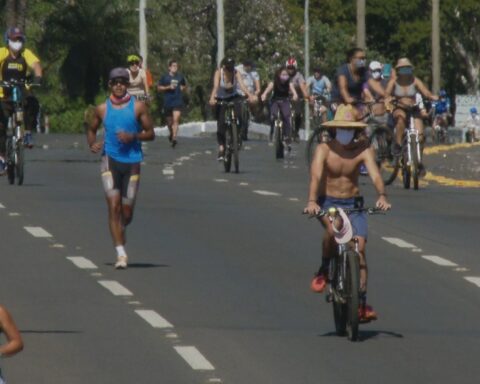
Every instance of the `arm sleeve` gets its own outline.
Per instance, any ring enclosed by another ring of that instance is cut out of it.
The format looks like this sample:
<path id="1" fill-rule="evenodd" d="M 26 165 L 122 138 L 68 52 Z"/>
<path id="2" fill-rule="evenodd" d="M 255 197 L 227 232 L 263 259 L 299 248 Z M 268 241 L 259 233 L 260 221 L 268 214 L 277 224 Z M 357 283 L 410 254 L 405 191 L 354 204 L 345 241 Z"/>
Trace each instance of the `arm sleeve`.
<path id="1" fill-rule="evenodd" d="M 34 64 L 40 62 L 39 58 L 28 49 L 25 49 L 24 53 L 24 57 L 26 61 L 28 66 L 32 67 Z"/>

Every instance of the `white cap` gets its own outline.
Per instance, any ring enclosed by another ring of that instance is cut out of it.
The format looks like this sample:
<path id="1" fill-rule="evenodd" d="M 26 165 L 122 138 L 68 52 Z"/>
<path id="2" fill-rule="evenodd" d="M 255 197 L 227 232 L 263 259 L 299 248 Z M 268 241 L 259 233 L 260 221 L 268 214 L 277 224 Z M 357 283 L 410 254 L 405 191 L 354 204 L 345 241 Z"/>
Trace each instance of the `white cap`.
<path id="1" fill-rule="evenodd" d="M 382 70 L 382 66 L 383 67 L 381 63 L 377 61 L 371 61 L 369 65 L 369 69 L 372 71 L 378 70 Z"/>

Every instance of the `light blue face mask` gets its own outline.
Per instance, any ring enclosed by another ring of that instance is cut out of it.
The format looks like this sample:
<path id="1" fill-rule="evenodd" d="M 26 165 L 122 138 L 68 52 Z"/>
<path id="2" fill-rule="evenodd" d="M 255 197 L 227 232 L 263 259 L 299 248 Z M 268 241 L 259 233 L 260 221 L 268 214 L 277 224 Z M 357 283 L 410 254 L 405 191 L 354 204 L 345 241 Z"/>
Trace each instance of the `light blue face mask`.
<path id="1" fill-rule="evenodd" d="M 347 129 L 337 128 L 336 130 L 336 134 L 335 138 L 340 144 L 344 145 L 348 145 L 352 140 L 354 136 L 354 129 Z"/>

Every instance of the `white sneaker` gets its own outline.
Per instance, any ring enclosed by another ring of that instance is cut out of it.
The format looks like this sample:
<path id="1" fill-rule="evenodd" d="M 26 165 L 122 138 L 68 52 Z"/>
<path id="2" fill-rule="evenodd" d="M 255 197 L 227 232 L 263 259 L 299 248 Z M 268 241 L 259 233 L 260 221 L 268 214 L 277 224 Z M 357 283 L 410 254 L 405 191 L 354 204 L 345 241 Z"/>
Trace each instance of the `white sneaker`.
<path id="1" fill-rule="evenodd" d="M 115 269 L 126 269 L 127 267 L 128 257 L 126 256 L 119 256 L 117 257 L 117 261 L 115 264 Z"/>

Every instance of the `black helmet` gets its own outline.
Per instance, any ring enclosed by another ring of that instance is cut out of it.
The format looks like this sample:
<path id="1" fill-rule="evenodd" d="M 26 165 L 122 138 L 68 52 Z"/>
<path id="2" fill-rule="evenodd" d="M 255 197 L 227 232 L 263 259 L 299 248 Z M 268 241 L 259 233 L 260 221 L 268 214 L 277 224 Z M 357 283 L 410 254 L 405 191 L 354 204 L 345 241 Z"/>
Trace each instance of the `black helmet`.
<path id="1" fill-rule="evenodd" d="M 222 60 L 221 65 L 228 69 L 233 70 L 235 66 L 235 60 L 231 57 L 226 57 Z"/>
<path id="2" fill-rule="evenodd" d="M 9 27 L 5 33 L 5 40 L 7 43 L 8 39 L 20 38 L 23 41 L 25 42 L 25 35 L 21 29 L 17 27 Z"/>

